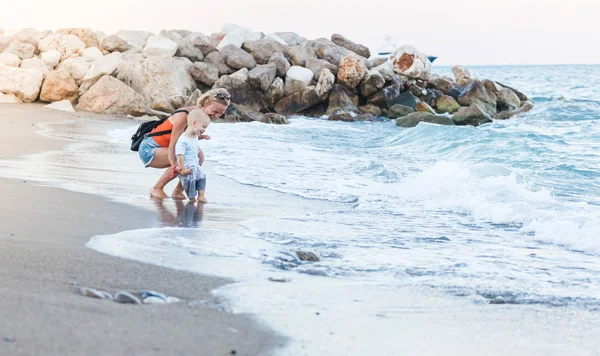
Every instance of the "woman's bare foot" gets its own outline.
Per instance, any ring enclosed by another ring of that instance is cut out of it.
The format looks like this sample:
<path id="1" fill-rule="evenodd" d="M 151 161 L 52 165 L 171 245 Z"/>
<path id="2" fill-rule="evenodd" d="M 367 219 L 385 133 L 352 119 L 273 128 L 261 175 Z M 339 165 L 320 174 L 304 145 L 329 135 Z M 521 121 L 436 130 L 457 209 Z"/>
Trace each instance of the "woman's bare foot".
<path id="1" fill-rule="evenodd" d="M 150 197 L 161 199 L 165 199 L 169 197 L 168 196 L 163 190 L 164 189 L 153 187 L 150 192 Z"/>

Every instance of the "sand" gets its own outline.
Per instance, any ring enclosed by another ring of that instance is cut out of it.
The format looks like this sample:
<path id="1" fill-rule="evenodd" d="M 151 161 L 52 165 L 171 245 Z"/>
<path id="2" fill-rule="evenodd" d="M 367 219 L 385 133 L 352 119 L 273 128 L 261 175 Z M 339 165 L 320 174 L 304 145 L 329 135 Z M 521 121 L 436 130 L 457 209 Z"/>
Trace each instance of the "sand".
<path id="1" fill-rule="evenodd" d="M 156 213 L 109 201 L 101 197 L 41 186 L 29 181 L 0 178 L 0 194 L 4 198 L 0 204 L 0 339 L 0 355 L 231 355 L 264 355 L 284 344 L 285 340 L 263 327 L 250 316 L 232 314 L 206 305 L 219 305 L 210 291 L 229 282 L 228 280 L 163 268 L 101 254 L 86 248 L 85 244 L 91 236 L 156 225 Z M 54 111 L 37 104 L 23 105 L 6 105 L 0 105 L 0 123 L 4 129 L 0 131 L 1 158 L 6 159 L 37 152 L 59 149 L 65 142 L 34 134 L 40 124 L 86 116 L 106 120 L 117 119 L 110 116 Z M 127 305 L 84 297 L 79 294 L 79 287 L 90 287 L 111 292 L 122 290 L 134 292 L 145 289 L 156 290 L 182 299 L 181 303 L 165 305 Z"/>

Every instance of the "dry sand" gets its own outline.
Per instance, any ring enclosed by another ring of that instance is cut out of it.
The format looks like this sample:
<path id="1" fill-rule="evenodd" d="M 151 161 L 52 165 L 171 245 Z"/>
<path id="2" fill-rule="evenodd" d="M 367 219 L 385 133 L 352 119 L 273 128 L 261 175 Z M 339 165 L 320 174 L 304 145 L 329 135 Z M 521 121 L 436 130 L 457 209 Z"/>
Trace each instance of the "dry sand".
<path id="1" fill-rule="evenodd" d="M 255 322 L 250 316 L 230 314 L 214 308 L 199 306 L 194 301 L 202 300 L 217 304 L 210 291 L 228 282 L 227 280 L 167 269 L 104 255 L 83 247 L 91 236 L 156 225 L 156 214 L 109 201 L 101 197 L 39 186 L 27 181 L 0 178 L 0 194 L 3 198 L 0 206 L 0 355 L 231 355 L 265 355 L 285 341 Z M 35 135 L 36 124 L 83 117 L 82 113 L 67 113 L 45 109 L 40 105 L 0 105 L 0 146 L 0 157 L 5 159 L 36 152 L 59 149 L 65 142 Z M 78 289 L 84 286 L 115 292 L 120 290 L 137 291 L 145 289 L 156 290 L 183 299 L 181 303 L 166 305 L 126 305 L 80 296 Z M 113 117 L 96 115 L 107 120 Z"/>

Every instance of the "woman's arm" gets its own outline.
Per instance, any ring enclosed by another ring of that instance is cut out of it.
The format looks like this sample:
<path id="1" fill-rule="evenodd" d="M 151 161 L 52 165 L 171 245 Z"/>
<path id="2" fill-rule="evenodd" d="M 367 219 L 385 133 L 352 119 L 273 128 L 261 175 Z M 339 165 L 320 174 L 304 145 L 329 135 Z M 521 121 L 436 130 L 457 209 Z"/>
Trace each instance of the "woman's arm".
<path id="1" fill-rule="evenodd" d="M 169 118 L 173 125 L 171 136 L 168 149 L 168 158 L 171 166 L 177 166 L 177 161 L 175 155 L 175 147 L 178 140 L 184 131 L 187 125 L 187 114 L 183 113 L 178 113 Z"/>

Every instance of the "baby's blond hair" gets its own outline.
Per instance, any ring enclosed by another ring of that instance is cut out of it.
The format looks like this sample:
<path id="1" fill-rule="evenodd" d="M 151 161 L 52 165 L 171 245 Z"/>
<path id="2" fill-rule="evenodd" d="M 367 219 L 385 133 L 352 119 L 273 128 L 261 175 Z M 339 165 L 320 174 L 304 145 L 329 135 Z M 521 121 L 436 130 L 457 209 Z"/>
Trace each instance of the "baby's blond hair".
<path id="1" fill-rule="evenodd" d="M 187 118 L 188 126 L 191 126 L 193 122 L 204 121 L 204 120 L 210 123 L 210 119 L 204 111 L 200 109 L 194 109 L 188 114 Z"/>

